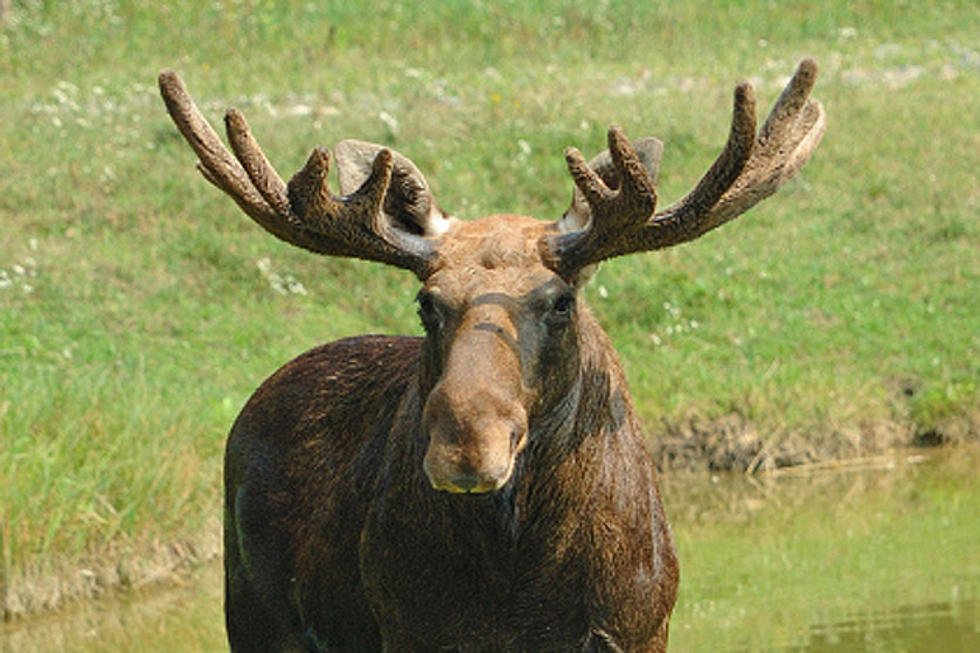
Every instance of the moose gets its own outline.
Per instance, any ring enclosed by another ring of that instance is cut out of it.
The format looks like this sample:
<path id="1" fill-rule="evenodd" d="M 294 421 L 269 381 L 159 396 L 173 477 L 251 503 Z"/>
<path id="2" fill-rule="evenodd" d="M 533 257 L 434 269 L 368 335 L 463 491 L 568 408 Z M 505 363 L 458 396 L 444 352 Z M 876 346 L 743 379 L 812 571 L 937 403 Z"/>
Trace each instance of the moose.
<path id="1" fill-rule="evenodd" d="M 233 651 L 664 651 L 679 575 L 674 545 L 659 493 L 655 464 L 647 448 L 615 348 L 584 303 L 582 290 L 602 260 L 688 242 L 741 214 L 774 192 L 807 162 L 823 135 L 826 118 L 820 103 L 808 98 L 816 77 L 816 63 L 804 58 L 757 134 L 753 89 L 747 82 L 736 86 L 730 134 L 721 154 L 691 192 L 665 210 L 655 211 L 662 143 L 651 137 L 630 142 L 618 126 L 608 130 L 608 149 L 588 162 L 574 147 L 564 152 L 574 186 L 569 210 L 552 222 L 508 213 L 465 222 L 442 210 L 415 164 L 390 148 L 348 139 L 334 148 L 341 193 L 328 190 L 329 151 L 318 146 L 288 184 L 274 171 L 238 110 L 228 109 L 225 119 L 232 155 L 195 105 L 178 74 L 163 70 L 158 84 L 170 115 L 198 158 L 199 171 L 275 237 L 315 253 L 364 259 L 410 270 L 422 284 L 416 299 L 424 337 L 365 335 L 318 346 L 284 365 L 255 391 L 235 421 L 227 442 L 224 472 L 224 564 L 226 630 Z"/>

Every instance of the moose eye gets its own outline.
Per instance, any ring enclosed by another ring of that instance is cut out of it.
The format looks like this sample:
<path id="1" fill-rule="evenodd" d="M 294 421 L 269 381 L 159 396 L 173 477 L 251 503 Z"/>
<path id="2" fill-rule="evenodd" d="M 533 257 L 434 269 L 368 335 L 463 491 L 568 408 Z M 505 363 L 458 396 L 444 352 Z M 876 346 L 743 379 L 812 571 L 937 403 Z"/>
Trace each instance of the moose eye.
<path id="1" fill-rule="evenodd" d="M 569 320 L 573 312 L 575 306 L 576 298 L 575 294 L 571 292 L 567 292 L 557 296 L 551 308 L 550 320 L 554 323 L 564 323 Z"/>
<path id="2" fill-rule="evenodd" d="M 575 296 L 571 293 L 565 293 L 558 296 L 553 306 L 553 311 L 557 314 L 566 314 L 571 312 L 575 302 Z"/>

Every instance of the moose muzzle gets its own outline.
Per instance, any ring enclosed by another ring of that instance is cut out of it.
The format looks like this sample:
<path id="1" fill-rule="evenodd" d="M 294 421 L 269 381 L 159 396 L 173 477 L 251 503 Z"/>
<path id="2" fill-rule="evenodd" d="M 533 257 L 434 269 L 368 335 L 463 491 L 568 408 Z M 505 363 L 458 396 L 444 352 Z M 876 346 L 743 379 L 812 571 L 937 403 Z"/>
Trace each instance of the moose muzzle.
<path id="1" fill-rule="evenodd" d="M 470 320 L 470 326 L 463 325 L 451 346 L 442 376 L 429 394 L 423 410 L 422 423 L 430 441 L 422 464 L 425 472 L 434 489 L 456 493 L 480 493 L 494 491 L 504 486 L 512 475 L 517 457 L 527 442 L 528 420 L 525 402 L 527 395 L 522 380 L 520 356 L 512 327 L 498 317 L 497 321 Z"/>

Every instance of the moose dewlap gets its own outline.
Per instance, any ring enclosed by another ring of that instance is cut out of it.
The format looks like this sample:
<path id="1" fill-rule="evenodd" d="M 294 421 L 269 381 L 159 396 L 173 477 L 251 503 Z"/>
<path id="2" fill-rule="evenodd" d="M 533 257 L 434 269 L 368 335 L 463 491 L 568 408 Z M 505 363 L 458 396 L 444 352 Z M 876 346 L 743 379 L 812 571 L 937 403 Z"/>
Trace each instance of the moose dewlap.
<path id="1" fill-rule="evenodd" d="M 227 629 L 232 651 L 664 651 L 678 583 L 678 563 L 648 453 L 618 357 L 579 292 L 597 263 L 608 258 L 671 246 L 697 238 L 769 196 L 807 162 L 825 130 L 825 113 L 810 96 L 817 65 L 805 58 L 757 133 L 752 87 L 737 86 L 730 135 L 723 151 L 689 195 L 657 212 L 656 179 L 663 145 L 652 137 L 630 142 L 616 126 L 608 131 L 608 149 L 588 162 L 572 147 L 564 153 L 575 186 L 571 206 L 560 219 L 548 222 L 511 214 L 461 222 L 438 206 L 424 177 L 408 158 L 381 146 L 347 139 L 334 149 L 341 194 L 328 190 L 329 151 L 316 147 L 303 168 L 286 184 L 268 162 L 240 113 L 231 108 L 225 117 L 231 153 L 203 118 L 176 73 L 163 71 L 158 82 L 169 113 L 196 154 L 204 177 L 234 199 L 245 213 L 278 238 L 316 253 L 374 260 L 412 271 L 422 284 L 416 301 L 426 337 L 366 336 L 326 344 L 297 357 L 264 382 L 245 405 L 228 438 L 225 462 L 225 572 Z"/>

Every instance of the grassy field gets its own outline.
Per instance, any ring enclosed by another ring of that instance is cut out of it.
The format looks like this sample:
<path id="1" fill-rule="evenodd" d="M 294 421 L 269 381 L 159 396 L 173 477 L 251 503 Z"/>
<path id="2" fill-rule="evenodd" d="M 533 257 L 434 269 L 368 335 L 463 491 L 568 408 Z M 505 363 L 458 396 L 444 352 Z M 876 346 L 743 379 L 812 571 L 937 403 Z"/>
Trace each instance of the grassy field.
<path id="1" fill-rule="evenodd" d="M 660 196 L 671 203 L 695 182 L 725 141 L 734 82 L 750 78 L 765 111 L 803 54 L 822 64 L 816 91 L 829 113 L 828 135 L 797 181 L 740 220 L 688 246 L 606 263 L 586 293 L 625 360 L 636 400 L 654 442 L 720 429 L 775 449 L 788 442 L 814 456 L 853 453 L 890 444 L 976 438 L 980 419 L 980 112 L 980 13 L 972 1 L 931 3 L 865 2 L 674 2 L 335 2 L 15 0 L 0 24 L 0 522 L 3 596 L 8 613 L 57 602 L 60 595 L 143 578 L 114 562 L 106 576 L 89 570 L 91 560 L 122 559 L 196 543 L 216 529 L 223 437 L 249 392 L 279 365 L 318 342 L 365 332 L 417 332 L 412 275 L 372 264 L 316 257 L 272 239 L 199 177 L 155 90 L 156 73 L 166 67 L 177 68 L 212 121 L 230 104 L 243 109 L 265 150 L 285 176 L 300 167 L 312 146 L 351 137 L 390 144 L 412 158 L 427 175 L 442 206 L 464 218 L 514 211 L 552 220 L 564 211 L 572 187 L 560 153 L 571 144 L 590 154 L 603 148 L 607 125 L 620 123 L 632 137 L 655 135 L 666 141 Z M 61 579 L 32 595 L 32 583 L 49 576 Z"/>

